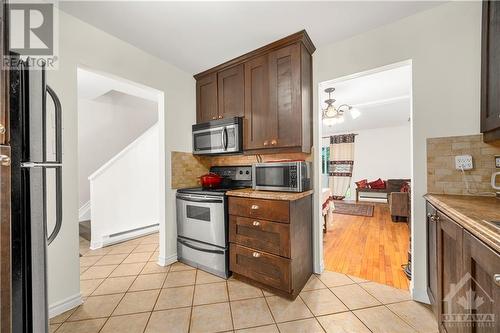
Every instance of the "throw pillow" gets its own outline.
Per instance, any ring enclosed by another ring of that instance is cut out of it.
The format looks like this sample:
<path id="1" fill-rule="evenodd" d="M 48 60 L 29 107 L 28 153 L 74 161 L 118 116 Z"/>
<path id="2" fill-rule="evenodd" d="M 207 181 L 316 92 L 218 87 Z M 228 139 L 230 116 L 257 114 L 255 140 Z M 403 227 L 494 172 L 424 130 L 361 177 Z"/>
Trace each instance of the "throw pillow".
<path id="1" fill-rule="evenodd" d="M 386 187 L 386 185 L 384 181 L 379 178 L 380 179 L 378 179 L 374 181 L 369 183 L 370 188 L 375 189 L 385 189 Z"/>
<path id="2" fill-rule="evenodd" d="M 408 182 L 404 182 L 401 187 L 400 192 L 407 193 L 410 191 L 410 184 Z"/>
<path id="3" fill-rule="evenodd" d="M 356 186 L 361 189 L 368 188 L 368 183 L 367 179 L 362 179 L 364 180 L 361 180 L 357 182 L 355 182 Z"/>

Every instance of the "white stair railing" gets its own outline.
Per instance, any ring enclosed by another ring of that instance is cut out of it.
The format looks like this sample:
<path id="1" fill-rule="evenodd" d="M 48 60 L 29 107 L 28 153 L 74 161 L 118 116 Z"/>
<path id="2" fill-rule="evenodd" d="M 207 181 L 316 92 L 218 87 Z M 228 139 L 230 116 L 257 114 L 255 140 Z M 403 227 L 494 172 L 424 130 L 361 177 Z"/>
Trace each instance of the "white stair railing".
<path id="1" fill-rule="evenodd" d="M 96 249 L 106 245 L 158 230 L 159 216 L 159 191 L 160 187 L 159 180 L 159 135 L 158 124 L 155 124 L 105 164 L 89 176 L 90 186 L 91 228 L 91 248 Z"/>

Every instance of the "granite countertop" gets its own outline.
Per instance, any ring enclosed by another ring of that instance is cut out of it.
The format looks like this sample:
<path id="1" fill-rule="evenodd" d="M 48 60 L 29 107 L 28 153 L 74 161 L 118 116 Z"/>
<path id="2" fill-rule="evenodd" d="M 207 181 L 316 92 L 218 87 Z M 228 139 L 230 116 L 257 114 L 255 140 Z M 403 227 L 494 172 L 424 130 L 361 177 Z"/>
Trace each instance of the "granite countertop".
<path id="1" fill-rule="evenodd" d="M 315 191 L 311 190 L 299 193 L 295 192 L 283 192 L 263 191 L 259 191 L 248 188 L 246 189 L 233 190 L 226 192 L 227 197 L 228 196 L 244 197 L 251 198 L 264 199 L 277 200 L 292 201 L 297 200 L 310 195 Z"/>
<path id="2" fill-rule="evenodd" d="M 428 201 L 461 226 L 500 253 L 500 229 L 485 221 L 500 221 L 500 199 L 493 197 L 470 196 L 458 195 L 428 194 L 424 196 Z"/>

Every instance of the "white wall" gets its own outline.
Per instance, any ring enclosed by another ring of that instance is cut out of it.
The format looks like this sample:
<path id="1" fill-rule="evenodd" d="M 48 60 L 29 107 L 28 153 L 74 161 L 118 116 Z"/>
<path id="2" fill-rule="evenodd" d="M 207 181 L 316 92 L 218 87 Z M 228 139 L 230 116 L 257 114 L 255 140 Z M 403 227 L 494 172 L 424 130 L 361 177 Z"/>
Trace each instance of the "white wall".
<path id="1" fill-rule="evenodd" d="M 146 230 L 150 232 L 158 228 L 150 226 L 159 223 L 159 136 L 158 125 L 155 125 L 148 130 L 107 163 L 90 176 L 91 200 L 92 211 L 91 216 L 91 247 L 94 249 L 144 233 Z M 110 237 L 116 234 L 120 236 Z"/>
<path id="2" fill-rule="evenodd" d="M 354 159 L 353 172 L 351 187 L 351 199 L 356 199 L 355 187 L 356 188 L 355 182 L 364 179 L 371 181 L 380 178 L 384 180 L 391 179 L 402 179 L 411 177 L 411 138 L 410 125 L 403 126 L 351 131 L 358 134 L 355 139 Z M 322 142 L 324 147 L 329 147 L 329 139 Z"/>
<path id="3" fill-rule="evenodd" d="M 63 161 L 64 165 L 63 176 L 63 226 L 58 238 L 50 245 L 48 252 L 48 282 L 49 304 L 53 310 L 56 305 L 64 305 L 67 300 L 79 295 L 78 218 L 78 155 L 77 86 L 77 65 L 127 79 L 164 92 L 165 115 L 158 120 L 165 125 L 164 138 L 160 132 L 160 149 L 165 151 L 165 165 L 170 167 L 170 151 L 191 151 L 191 126 L 195 121 L 195 82 L 191 75 L 79 20 L 63 12 L 59 12 L 59 69 L 47 72 L 48 82 L 60 97 L 63 109 Z M 160 241 L 160 258 L 174 258 L 176 251 L 175 237 L 176 237 L 174 190 L 167 190 L 166 194 L 160 192 L 160 200 L 165 203 L 163 209 L 166 213 L 166 225 L 161 226 Z M 160 170 L 160 181 L 170 185 L 171 169 Z"/>
<path id="4" fill-rule="evenodd" d="M 318 94 L 317 87 L 320 82 L 411 59 L 413 68 L 412 78 L 413 94 L 413 179 L 414 211 L 412 227 L 413 275 L 411 290 L 415 299 L 426 300 L 425 200 L 421 197 L 426 193 L 426 138 L 443 136 L 475 134 L 479 133 L 480 81 L 480 38 L 481 2 L 450 2 L 390 24 L 356 36 L 341 42 L 319 48 L 314 54 L 315 112 L 315 131 L 319 131 Z M 316 132 L 315 147 L 319 146 L 321 133 Z M 319 198 L 316 194 L 317 219 L 319 222 Z M 322 256 L 319 245 L 315 253 L 316 259 Z M 319 177 L 316 178 L 316 188 L 319 188 Z"/>
<path id="5" fill-rule="evenodd" d="M 158 116 L 158 108 L 157 103 L 144 99 L 118 92 L 103 95 L 94 100 L 78 98 L 78 154 L 79 204 L 80 208 L 90 201 L 90 186 L 88 177 L 105 163 L 157 122 Z"/>

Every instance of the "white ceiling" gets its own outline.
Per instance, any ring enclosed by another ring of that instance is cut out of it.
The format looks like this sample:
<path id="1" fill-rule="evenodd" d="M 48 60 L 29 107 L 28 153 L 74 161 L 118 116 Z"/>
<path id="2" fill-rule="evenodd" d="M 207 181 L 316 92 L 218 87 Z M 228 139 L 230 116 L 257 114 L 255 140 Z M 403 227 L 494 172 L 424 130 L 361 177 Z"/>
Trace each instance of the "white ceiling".
<path id="1" fill-rule="evenodd" d="M 336 89 L 332 94 L 332 98 L 336 99 L 335 107 L 345 103 L 353 106 L 360 114 L 359 118 L 354 119 L 350 116 L 350 112 L 347 112 L 344 117 L 344 123 L 332 125 L 332 126 L 323 125 L 323 135 L 349 132 L 358 130 L 389 127 L 402 126 L 407 124 L 411 114 L 411 65 L 403 66 L 350 79 L 344 80 L 333 80 L 329 82 L 322 83 L 320 95 L 321 101 L 321 108 L 325 108 L 326 104 L 323 101 L 329 97 L 323 90 L 329 87 L 333 87 Z"/>
<path id="2" fill-rule="evenodd" d="M 200 72 L 259 47 L 303 29 L 307 30 L 316 47 L 335 42 L 430 8 L 442 2 L 412 1 L 364 1 L 312 2 L 307 1 L 247 2 L 204 2 L 127 1 L 60 1 L 59 7 L 66 12 L 87 22 L 192 74 Z"/>
<path id="3" fill-rule="evenodd" d="M 79 98 L 94 100 L 99 98 L 99 97 L 111 95 L 115 96 L 118 94 L 131 96 L 156 103 L 158 100 L 158 96 L 156 92 L 152 90 L 142 88 L 136 85 L 126 82 L 126 81 L 113 78 L 90 71 L 80 68 L 77 69 L 78 95 Z"/>

